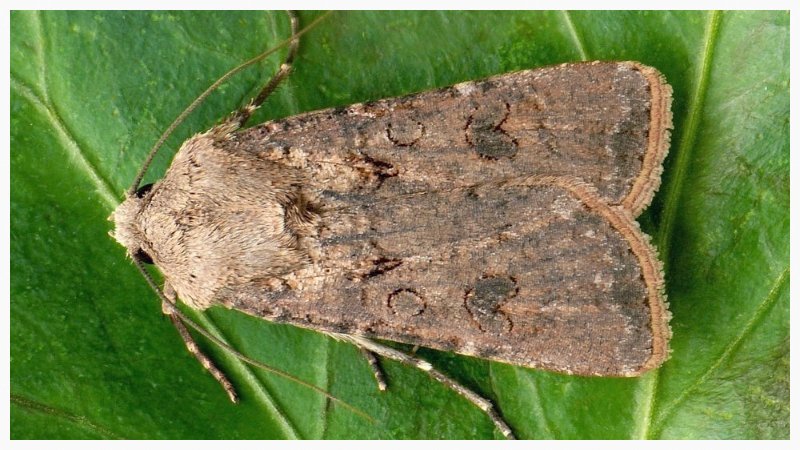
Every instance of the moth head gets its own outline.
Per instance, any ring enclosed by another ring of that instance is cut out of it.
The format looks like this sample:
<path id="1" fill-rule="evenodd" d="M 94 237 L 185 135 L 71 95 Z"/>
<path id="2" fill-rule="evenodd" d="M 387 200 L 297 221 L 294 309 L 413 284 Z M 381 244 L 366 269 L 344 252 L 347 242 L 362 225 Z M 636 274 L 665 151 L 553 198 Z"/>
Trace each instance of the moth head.
<path id="1" fill-rule="evenodd" d="M 152 259 L 143 247 L 145 240 L 139 228 L 137 219 L 141 211 L 148 201 L 148 194 L 154 185 L 148 184 L 139 188 L 133 195 L 127 196 L 125 200 L 116 208 L 109 218 L 115 225 L 115 229 L 109 232 L 110 235 L 126 248 L 130 257 L 149 264 L 153 263 Z"/>

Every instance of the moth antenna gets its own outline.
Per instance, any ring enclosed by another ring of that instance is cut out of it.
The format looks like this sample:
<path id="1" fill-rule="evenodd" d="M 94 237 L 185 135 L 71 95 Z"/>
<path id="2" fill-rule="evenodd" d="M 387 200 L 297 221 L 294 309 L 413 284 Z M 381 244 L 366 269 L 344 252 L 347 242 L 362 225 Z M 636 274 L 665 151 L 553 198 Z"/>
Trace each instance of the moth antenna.
<path id="1" fill-rule="evenodd" d="M 291 46 L 295 47 L 299 37 L 316 27 L 320 22 L 328 17 L 333 12 L 329 11 L 314 20 L 307 26 L 287 39 L 270 49 L 263 52 L 228 71 L 213 83 L 202 93 L 185 109 L 178 116 L 167 128 L 150 150 L 126 195 L 131 196 L 136 192 L 145 174 L 158 151 L 175 130 L 212 92 L 229 79 L 243 70 L 259 62 L 268 56 L 287 46 Z M 293 27 L 296 26 L 296 18 L 291 20 L 292 15 L 290 13 L 290 19 Z"/>
<path id="2" fill-rule="evenodd" d="M 170 314 L 199 333 L 211 342 L 227 351 L 240 360 L 254 367 L 261 369 L 297 383 L 324 396 L 330 400 L 342 406 L 372 423 L 376 423 L 376 420 L 363 411 L 334 396 L 326 391 L 316 386 L 279 369 L 272 367 L 243 354 L 206 330 L 184 314 L 177 306 L 169 300 L 155 282 L 150 274 L 144 266 L 142 262 L 134 258 L 133 262 L 151 288 L 157 295 L 164 305 L 170 310 Z"/>

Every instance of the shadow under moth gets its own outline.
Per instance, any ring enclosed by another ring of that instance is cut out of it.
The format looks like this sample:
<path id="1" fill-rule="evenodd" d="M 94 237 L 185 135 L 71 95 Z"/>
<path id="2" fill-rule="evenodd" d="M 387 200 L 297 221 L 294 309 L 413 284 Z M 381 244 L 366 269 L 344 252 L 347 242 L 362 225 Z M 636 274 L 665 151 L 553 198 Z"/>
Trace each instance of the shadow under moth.
<path id="1" fill-rule="evenodd" d="M 173 305 L 177 299 L 200 311 L 218 304 L 268 320 L 313 329 L 359 346 L 369 359 L 381 388 L 385 388 L 374 354 L 418 366 L 483 409 L 507 438 L 514 435 L 492 404 L 422 360 L 376 342 L 374 338 L 406 343 L 528 367 L 585 376 L 637 376 L 660 365 L 667 358 L 670 333 L 661 266 L 654 249 L 634 219 L 649 203 L 659 185 L 663 161 L 669 145 L 671 89 L 657 70 L 634 62 L 594 62 L 569 64 L 511 73 L 409 96 L 308 113 L 243 129 L 239 128 L 290 71 L 298 36 L 295 17 L 286 62 L 255 100 L 219 125 L 184 142 L 161 181 L 139 188 L 141 174 L 113 216 L 115 237 L 143 271 L 142 262 L 152 262 L 164 276 L 164 311 L 171 317 L 194 354 L 235 399 L 232 385 L 196 347 Z"/>

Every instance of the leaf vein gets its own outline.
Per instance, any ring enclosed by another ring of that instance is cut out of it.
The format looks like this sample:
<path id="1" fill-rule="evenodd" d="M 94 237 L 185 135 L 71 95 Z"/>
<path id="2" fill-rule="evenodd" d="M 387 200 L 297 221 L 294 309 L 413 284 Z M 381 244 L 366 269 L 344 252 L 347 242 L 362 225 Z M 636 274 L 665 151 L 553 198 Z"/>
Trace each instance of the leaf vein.
<path id="1" fill-rule="evenodd" d="M 711 65 L 719 33 L 720 11 L 712 11 L 708 18 L 706 33 L 698 80 L 689 100 L 688 118 L 677 149 L 675 159 L 671 169 L 671 175 L 665 188 L 665 199 L 662 218 L 657 235 L 657 247 L 661 254 L 664 272 L 669 274 L 669 250 L 679 203 L 681 199 L 684 182 L 692 151 L 697 139 L 701 113 L 704 107 L 706 94 L 708 89 Z M 642 420 L 638 431 L 635 435 L 643 439 L 649 437 L 654 419 L 656 396 L 658 390 L 659 376 L 660 371 L 656 370 L 640 391 L 646 398 Z"/>
<path id="2" fill-rule="evenodd" d="M 11 76 L 11 86 L 14 90 L 25 98 L 33 105 L 48 119 L 67 153 L 88 176 L 95 186 L 103 202 L 112 209 L 119 203 L 110 182 L 101 176 L 95 165 L 91 163 L 82 149 L 68 129 L 58 113 L 54 110 L 53 106 L 45 101 L 46 94 L 43 94 L 45 98 L 41 97 L 35 93 L 33 89 L 20 80 Z"/>
<path id="3" fill-rule="evenodd" d="M 320 366 L 325 368 L 320 372 L 325 377 L 322 383 L 326 391 L 330 392 L 331 366 L 330 350 L 332 345 L 334 345 L 334 340 L 329 338 L 326 335 L 325 340 L 325 345 L 322 346 L 325 352 L 323 356 L 324 360 Z M 329 430 L 330 411 L 331 403 L 330 399 L 326 397 L 323 399 L 324 403 L 323 408 L 321 408 L 321 414 L 320 421 L 323 427 L 320 433 L 320 438 L 324 438 Z"/>
<path id="4" fill-rule="evenodd" d="M 234 366 L 244 382 L 248 383 L 258 395 L 256 397 L 269 413 L 276 418 L 278 424 L 282 430 L 289 439 L 299 439 L 300 437 L 298 430 L 289 420 L 287 415 L 281 410 L 274 398 L 265 385 L 246 364 L 237 358 L 232 356 L 225 352 L 225 357 L 228 361 L 230 365 Z M 195 311 L 197 317 L 197 321 L 210 332 L 229 345 L 233 346 L 224 336 L 223 332 L 219 329 L 211 318 L 205 313 Z"/>
<path id="5" fill-rule="evenodd" d="M 746 337 L 753 333 L 757 326 L 776 302 L 783 287 L 788 282 L 789 276 L 789 267 L 786 267 L 773 284 L 773 286 L 759 305 L 754 312 L 751 318 L 747 323 L 740 334 L 733 339 L 702 375 L 698 377 L 694 383 L 682 391 L 680 395 L 673 401 L 662 408 L 657 417 L 655 426 L 658 427 L 662 425 L 675 410 L 675 408 L 689 398 L 689 394 L 695 390 L 701 385 L 706 382 L 713 372 L 717 370 L 724 362 L 730 358 L 739 347 Z"/>
<path id="6" fill-rule="evenodd" d="M 542 398 L 540 384 L 532 378 L 532 376 L 523 369 L 519 368 L 515 368 L 515 372 L 519 378 L 522 373 L 524 382 L 528 387 L 529 392 L 536 397 L 533 403 L 537 406 L 536 410 L 531 413 L 536 416 L 539 425 L 549 438 L 546 439 L 557 439 L 553 428 L 547 415 L 546 410 L 542 404 Z"/>
<path id="7" fill-rule="evenodd" d="M 124 439 L 123 437 L 104 427 L 95 423 L 84 416 L 69 412 L 62 409 L 47 405 L 19 395 L 11 394 L 10 399 L 11 403 L 23 408 L 51 416 L 71 422 L 77 425 L 109 439 Z"/>
<path id="8" fill-rule="evenodd" d="M 35 11 L 33 15 L 34 19 L 32 23 L 35 30 L 36 40 L 36 45 L 34 53 L 38 63 L 38 75 L 43 103 L 50 104 L 49 95 L 47 87 L 47 72 L 45 58 L 45 50 L 44 45 L 45 39 L 42 24 L 42 11 Z"/>
<path id="9" fill-rule="evenodd" d="M 578 33 L 569 11 L 563 10 L 562 9 L 561 14 L 565 22 L 571 38 L 577 50 L 582 61 L 587 61 L 589 58 L 583 42 Z"/>
<path id="10" fill-rule="evenodd" d="M 696 143 L 701 116 L 709 83 L 711 64 L 719 31 L 720 11 L 713 11 L 709 17 L 701 68 L 695 89 L 689 98 L 688 118 L 677 149 L 675 153 L 675 161 L 672 166 L 668 184 L 665 188 L 665 199 L 662 217 L 659 227 L 657 244 L 664 263 L 664 269 L 666 273 L 669 262 L 669 246 L 680 201 L 693 147 Z"/>

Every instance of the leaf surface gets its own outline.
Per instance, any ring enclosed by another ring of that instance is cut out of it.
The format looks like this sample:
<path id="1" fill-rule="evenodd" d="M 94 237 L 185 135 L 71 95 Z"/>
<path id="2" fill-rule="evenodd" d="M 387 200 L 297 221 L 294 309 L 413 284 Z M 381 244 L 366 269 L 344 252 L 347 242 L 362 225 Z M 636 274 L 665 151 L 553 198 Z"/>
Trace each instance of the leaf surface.
<path id="1" fill-rule="evenodd" d="M 109 237 L 106 218 L 121 199 L 149 147 L 180 111 L 226 70 L 289 36 L 284 14 L 253 12 L 12 12 L 11 31 L 11 433 L 13 438 L 500 438 L 482 412 L 418 370 L 384 360 L 390 390 L 378 392 L 367 365 L 356 349 L 311 331 L 270 323 L 218 308 L 196 317 L 242 352 L 330 392 L 333 401 L 293 381 L 245 365 L 211 345 L 203 346 L 232 378 L 243 400 L 235 406 L 188 352 L 122 248 Z M 673 332 L 671 359 L 661 368 L 637 379 L 582 378 L 548 373 L 423 349 L 417 352 L 443 371 L 493 400 L 520 438 L 789 438 L 789 14 L 785 12 L 549 12 L 339 12 L 303 37 L 295 71 L 251 123 L 307 111 L 406 94 L 510 71 L 579 60 L 636 60 L 660 69 L 674 88 L 674 132 L 662 188 L 639 221 L 654 240 L 665 262 Z M 182 140 L 206 129 L 248 99 L 280 63 L 278 54 L 221 87 L 172 137 L 147 176 L 157 180 Z M 308 24 L 319 13 L 302 13 L 300 22 Z"/>

